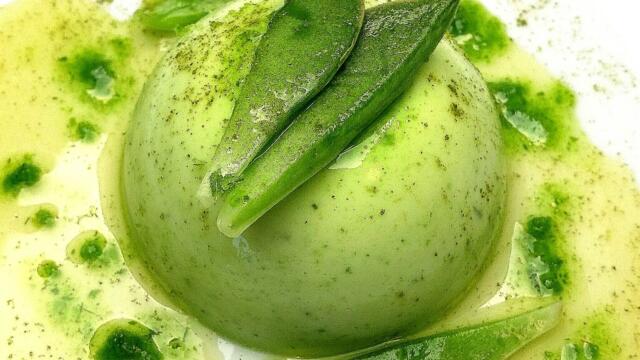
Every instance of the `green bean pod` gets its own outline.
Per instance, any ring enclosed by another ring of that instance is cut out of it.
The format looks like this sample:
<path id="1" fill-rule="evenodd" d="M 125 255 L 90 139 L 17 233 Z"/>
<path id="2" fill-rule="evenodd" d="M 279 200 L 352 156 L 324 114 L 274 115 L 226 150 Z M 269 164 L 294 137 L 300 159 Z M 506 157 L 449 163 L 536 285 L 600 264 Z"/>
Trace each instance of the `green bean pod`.
<path id="1" fill-rule="evenodd" d="M 281 200 L 332 161 L 396 99 L 409 86 L 416 71 L 428 58 L 442 38 L 452 19 L 458 4 L 458 0 L 412 0 L 386 3 L 366 11 L 362 33 L 350 57 L 341 70 L 327 87 L 303 113 L 299 115 L 262 156 L 249 166 L 242 175 L 243 179 L 228 194 L 221 208 L 217 222 L 220 230 L 228 236 L 233 237 L 237 236 Z"/>
<path id="2" fill-rule="evenodd" d="M 331 80 L 352 51 L 361 28 L 364 15 L 364 0 L 289 0 L 274 15 L 256 51 L 251 70 L 245 79 L 233 112 L 219 146 L 213 158 L 207 178 L 214 196 L 228 190 L 237 180 L 241 173 L 273 137 L 282 131 L 291 121 Z"/>
<path id="3" fill-rule="evenodd" d="M 559 323 L 561 315 L 561 304 L 558 302 L 517 315 L 488 323 L 450 331 L 423 338 L 397 343 L 370 354 L 357 357 L 353 360 L 456 360 L 467 359 L 504 360 L 532 341 L 553 328 Z"/>

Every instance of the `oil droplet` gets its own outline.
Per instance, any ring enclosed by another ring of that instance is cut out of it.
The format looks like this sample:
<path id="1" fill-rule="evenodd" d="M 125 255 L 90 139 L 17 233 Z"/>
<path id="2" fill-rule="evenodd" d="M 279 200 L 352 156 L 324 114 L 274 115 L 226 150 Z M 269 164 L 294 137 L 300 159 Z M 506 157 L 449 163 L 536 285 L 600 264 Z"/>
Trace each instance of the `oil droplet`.
<path id="1" fill-rule="evenodd" d="M 102 255 L 107 244 L 106 238 L 99 231 L 88 231 L 82 233 L 74 238 L 67 246 L 67 255 L 70 260 L 75 263 L 78 264 L 86 263 L 91 264 L 97 261 Z"/>
<path id="2" fill-rule="evenodd" d="M 49 278 L 54 277 L 59 274 L 59 268 L 58 264 L 51 260 L 45 260 L 40 263 L 37 268 L 37 274 L 42 278 Z"/>
<path id="3" fill-rule="evenodd" d="M 100 130 L 96 125 L 88 121 L 79 121 L 73 117 L 69 122 L 68 127 L 70 131 L 72 139 L 80 141 L 86 143 L 91 143 L 99 136 Z"/>
<path id="4" fill-rule="evenodd" d="M 163 358 L 163 357 L 152 337 L 157 333 L 137 321 L 128 319 L 116 319 L 103 324 L 94 332 L 89 345 L 91 357 L 96 360 L 154 360 Z"/>
<path id="5" fill-rule="evenodd" d="M 115 96 L 114 85 L 116 77 L 112 61 L 100 52 L 93 50 L 85 50 L 70 58 L 64 57 L 57 60 L 62 64 L 66 71 L 73 81 L 81 85 L 92 99 L 104 103 L 108 102 Z"/>
<path id="6" fill-rule="evenodd" d="M 178 338 L 174 338 L 170 340 L 168 344 L 171 349 L 179 349 L 184 347 L 185 345 L 183 339 Z"/>
<path id="7" fill-rule="evenodd" d="M 55 225 L 58 217 L 58 213 L 56 207 L 52 205 L 43 205 L 31 218 L 32 223 L 36 228 L 41 229 L 53 228 Z"/>

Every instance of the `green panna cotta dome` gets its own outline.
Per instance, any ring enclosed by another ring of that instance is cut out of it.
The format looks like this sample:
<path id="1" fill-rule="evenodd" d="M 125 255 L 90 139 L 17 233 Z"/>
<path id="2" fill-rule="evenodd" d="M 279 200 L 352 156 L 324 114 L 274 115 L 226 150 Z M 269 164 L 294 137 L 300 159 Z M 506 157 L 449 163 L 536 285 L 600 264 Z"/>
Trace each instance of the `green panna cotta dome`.
<path id="1" fill-rule="evenodd" d="M 209 16 L 198 23 L 167 52 L 145 86 L 128 132 L 123 171 L 123 184 L 131 238 L 130 251 L 174 303 L 225 338 L 260 351 L 291 356 L 314 357 L 333 355 L 355 350 L 416 331 L 439 318 L 462 297 L 480 272 L 501 226 L 506 191 L 499 118 L 481 75 L 448 40 L 444 40 L 417 73 L 409 90 L 340 158 L 278 204 L 237 239 L 226 238 L 217 230 L 217 205 L 203 202 L 198 193 L 208 165 L 220 140 L 259 39 L 279 1 L 268 0 L 258 4 L 237 2 L 234 9 Z"/>

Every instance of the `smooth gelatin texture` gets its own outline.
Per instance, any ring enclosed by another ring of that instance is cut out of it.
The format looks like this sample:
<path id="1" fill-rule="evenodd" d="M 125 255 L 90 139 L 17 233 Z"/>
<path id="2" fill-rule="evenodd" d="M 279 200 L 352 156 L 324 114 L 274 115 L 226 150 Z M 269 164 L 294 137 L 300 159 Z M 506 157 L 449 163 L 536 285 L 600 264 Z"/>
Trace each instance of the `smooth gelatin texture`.
<path id="1" fill-rule="evenodd" d="M 505 185 L 498 115 L 485 84 L 473 66 L 447 41 L 443 41 L 413 80 L 413 85 L 374 125 L 358 146 L 295 191 L 236 239 L 225 238 L 216 228 L 217 207 L 201 203 L 196 194 L 230 114 L 237 92 L 233 87 L 246 70 L 216 73 L 230 57 L 256 49 L 237 33 L 248 23 L 264 32 L 259 20 L 268 16 L 267 3 L 249 6 L 220 18 L 223 23 L 210 26 L 221 15 L 205 18 L 165 56 L 149 80 L 140 99 L 127 139 L 123 176 L 133 253 L 177 305 L 228 339 L 259 350 L 292 356 L 315 357 L 343 353 L 413 332 L 443 315 L 466 291 L 482 267 L 501 224 Z M 174 61 L 188 47 L 208 48 L 186 62 Z M 225 34 L 224 41 L 212 40 L 212 32 Z"/>

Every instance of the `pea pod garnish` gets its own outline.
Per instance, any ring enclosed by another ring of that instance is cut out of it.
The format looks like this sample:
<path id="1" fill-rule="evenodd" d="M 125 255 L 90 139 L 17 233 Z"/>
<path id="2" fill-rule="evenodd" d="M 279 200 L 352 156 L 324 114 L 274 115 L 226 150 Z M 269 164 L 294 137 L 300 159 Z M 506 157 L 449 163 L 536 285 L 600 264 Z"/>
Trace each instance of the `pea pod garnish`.
<path id="1" fill-rule="evenodd" d="M 357 357 L 353 360 L 452 360 L 471 359 L 494 360 L 504 360 L 529 343 L 553 328 L 559 323 L 561 316 L 561 304 L 557 302 L 521 314 L 484 324 L 449 331 L 422 338 L 392 344 L 372 353 Z"/>
<path id="2" fill-rule="evenodd" d="M 256 51 L 251 70 L 243 82 L 237 102 L 222 139 L 213 158 L 210 169 L 205 181 L 209 183 L 215 196 L 226 191 L 235 183 L 242 172 L 272 138 L 282 131 L 290 122 L 330 81 L 351 52 L 361 29 L 364 13 L 364 0 L 290 0 L 275 13 Z"/>
<path id="3" fill-rule="evenodd" d="M 232 237 L 238 235 L 286 196 L 331 162 L 401 94 L 411 85 L 411 81 L 418 68 L 426 61 L 442 38 L 452 19 L 458 4 L 458 0 L 413 0 L 387 3 L 367 10 L 362 32 L 350 57 L 341 70 L 326 88 L 303 113 L 298 116 L 261 157 L 251 164 L 242 174 L 243 179 L 228 193 L 218 217 L 218 227 L 225 234 Z"/>

